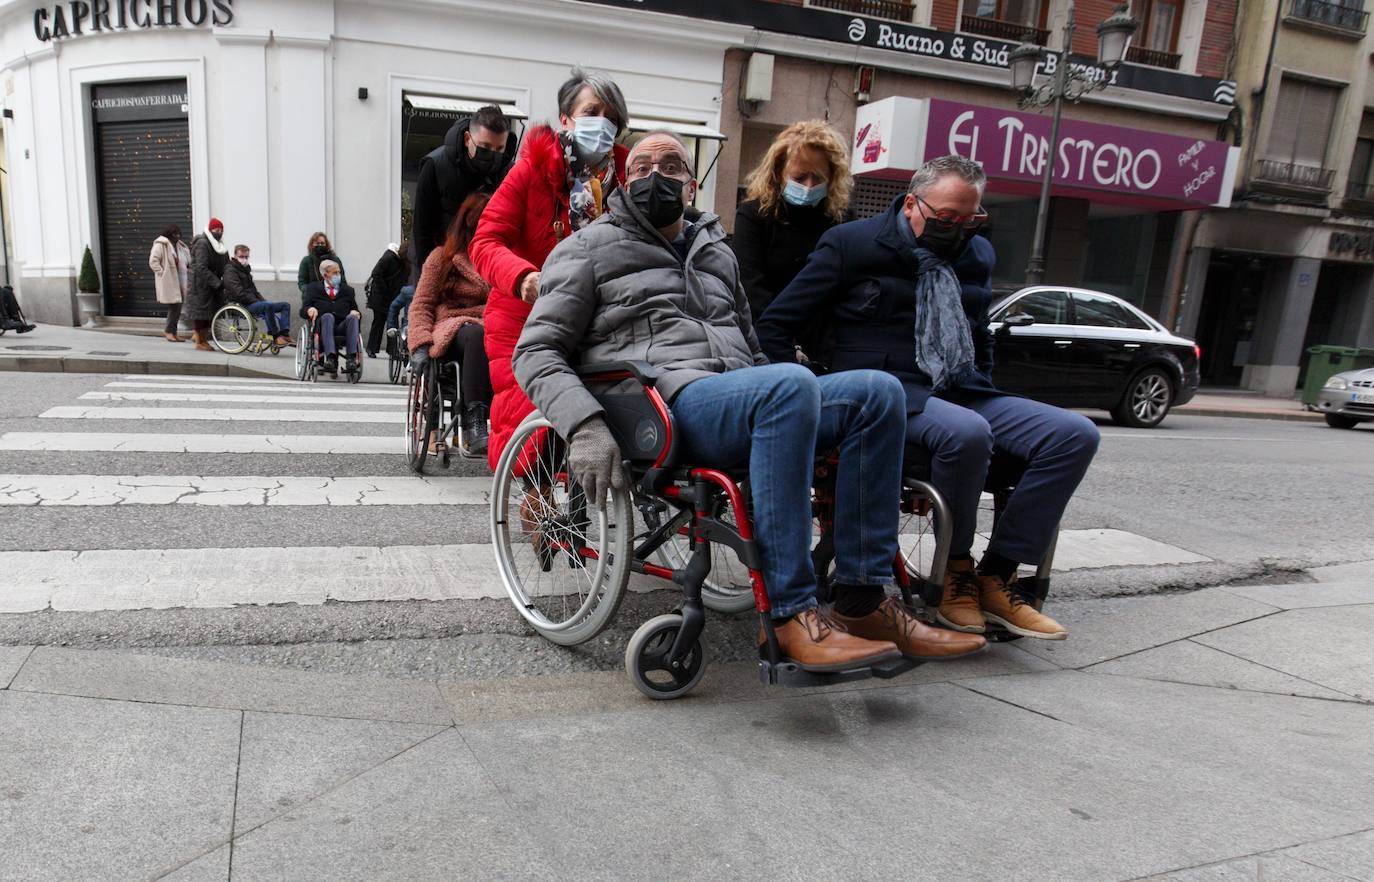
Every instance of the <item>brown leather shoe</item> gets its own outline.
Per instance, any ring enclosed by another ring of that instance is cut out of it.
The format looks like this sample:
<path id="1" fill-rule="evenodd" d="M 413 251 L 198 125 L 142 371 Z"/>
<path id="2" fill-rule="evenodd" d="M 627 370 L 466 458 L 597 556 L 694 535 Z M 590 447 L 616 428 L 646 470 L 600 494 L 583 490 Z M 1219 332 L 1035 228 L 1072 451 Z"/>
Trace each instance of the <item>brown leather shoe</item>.
<path id="1" fill-rule="evenodd" d="M 978 578 L 980 585 L 980 604 L 984 615 L 988 621 L 1001 626 L 1011 633 L 1024 637 L 1052 640 L 1062 640 L 1068 637 L 1067 629 L 1056 621 L 1038 611 L 1013 589 L 1016 581 L 1016 575 L 1006 582 L 996 576 L 980 574 Z"/>
<path id="2" fill-rule="evenodd" d="M 774 628 L 781 653 L 807 671 L 827 672 L 845 670 L 898 658 L 902 654 L 895 643 L 885 640 L 870 640 L 847 633 L 813 607 L 798 614 L 785 624 Z M 765 642 L 761 632 L 760 643 Z"/>
<path id="3" fill-rule="evenodd" d="M 921 622 L 907 612 L 895 598 L 887 598 L 874 613 L 856 619 L 833 612 L 832 617 L 852 635 L 870 640 L 894 642 L 905 657 L 915 659 L 948 659 L 972 654 L 982 650 L 988 645 L 982 636 L 932 627 Z"/>
<path id="4" fill-rule="evenodd" d="M 942 626 L 957 631 L 980 634 L 986 630 L 984 617 L 979 604 L 980 585 L 971 559 L 950 559 L 946 567 L 942 599 L 935 613 L 936 621 Z"/>
<path id="5" fill-rule="evenodd" d="M 185 342 L 185 340 L 173 333 L 164 333 L 164 336 L 167 341 L 176 343 Z"/>

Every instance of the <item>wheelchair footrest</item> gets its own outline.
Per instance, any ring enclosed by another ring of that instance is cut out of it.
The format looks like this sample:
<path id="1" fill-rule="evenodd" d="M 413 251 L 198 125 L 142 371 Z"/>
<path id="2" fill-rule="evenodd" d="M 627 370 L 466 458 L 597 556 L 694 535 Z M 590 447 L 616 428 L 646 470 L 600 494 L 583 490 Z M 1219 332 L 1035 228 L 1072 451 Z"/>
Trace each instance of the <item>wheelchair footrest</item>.
<path id="1" fill-rule="evenodd" d="M 759 665 L 760 681 L 766 685 L 777 685 L 791 687 L 811 687 L 837 684 L 872 678 L 891 679 L 912 670 L 922 662 L 902 657 L 872 665 L 831 672 L 808 671 L 793 661 L 784 660 L 774 664 L 761 659 Z"/>

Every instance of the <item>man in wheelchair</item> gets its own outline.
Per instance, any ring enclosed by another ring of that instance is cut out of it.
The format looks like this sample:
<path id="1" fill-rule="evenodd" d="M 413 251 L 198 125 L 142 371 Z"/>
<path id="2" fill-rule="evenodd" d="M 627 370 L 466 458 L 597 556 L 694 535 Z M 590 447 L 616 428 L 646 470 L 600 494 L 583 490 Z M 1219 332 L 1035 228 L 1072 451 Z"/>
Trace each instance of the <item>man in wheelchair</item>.
<path id="1" fill-rule="evenodd" d="M 303 318 L 318 323 L 316 328 L 321 351 L 324 355 L 324 372 L 337 376 L 339 369 L 338 345 L 342 342 L 347 358 L 344 364 L 344 373 L 350 373 L 357 369 L 355 358 L 357 352 L 361 314 L 352 287 L 343 281 L 339 264 L 331 260 L 323 260 L 320 265 L 322 280 L 308 284 L 304 290 L 301 314 Z"/>
<path id="2" fill-rule="evenodd" d="M 833 227 L 822 238 L 803 269 L 758 320 L 758 336 L 767 355 L 777 360 L 793 354 L 793 338 L 817 315 L 830 315 L 835 347 L 832 362 L 836 369 L 877 368 L 893 374 L 904 386 L 908 441 L 930 452 L 930 480 L 950 506 L 953 537 L 936 621 L 961 632 L 984 633 L 989 622 L 1023 638 L 1064 639 L 1068 631 L 1014 588 L 1019 563 L 1039 564 L 1053 542 L 1064 509 L 1084 476 L 1099 444 L 1099 430 L 1084 416 L 997 390 L 991 379 L 994 339 L 988 324 L 994 251 L 987 239 L 974 235 L 987 217 L 980 204 L 987 177 L 977 162 L 952 154 L 932 160 L 914 174 L 908 192 L 881 215 Z M 978 506 L 994 451 L 1025 465 L 977 569 L 971 558 Z"/>
<path id="3" fill-rule="evenodd" d="M 835 671 L 898 657 L 946 658 L 977 651 L 986 644 L 981 636 L 929 628 L 886 596 L 897 551 L 898 493 L 906 415 L 901 383 L 883 371 L 849 371 L 819 378 L 796 364 L 768 365 L 755 337 L 737 265 L 718 217 L 708 213 L 689 224 L 683 212 L 697 192 L 688 149 L 674 133 L 652 132 L 637 144 L 627 160 L 627 185 L 609 195 L 609 212 L 558 245 L 543 266 L 538 298 L 514 352 L 513 367 L 523 389 L 569 445 L 568 469 L 596 505 L 609 489 L 626 486 L 621 451 L 603 415 L 603 407 L 578 377 L 575 366 L 621 361 L 646 361 L 658 370 L 657 390 L 671 406 L 682 461 L 697 466 L 748 470 L 757 542 L 779 650 L 805 670 Z M 818 610 L 811 553 L 812 523 L 811 487 L 817 452 L 840 451 L 836 495 L 836 598 L 833 616 Z"/>

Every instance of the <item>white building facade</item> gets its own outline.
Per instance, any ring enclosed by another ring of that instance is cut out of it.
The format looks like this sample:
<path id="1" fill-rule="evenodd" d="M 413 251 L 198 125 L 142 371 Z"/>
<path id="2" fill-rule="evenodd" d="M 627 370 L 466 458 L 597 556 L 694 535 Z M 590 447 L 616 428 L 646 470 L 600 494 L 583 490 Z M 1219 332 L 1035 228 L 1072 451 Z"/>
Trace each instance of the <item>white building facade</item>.
<path id="1" fill-rule="evenodd" d="M 745 41 L 749 28 L 697 20 L 689 30 L 669 18 L 567 0 L 387 0 L 95 0 L 64 3 L 0 2 L 0 97 L 3 101 L 5 269 L 31 319 L 69 325 L 82 320 L 76 289 L 81 257 L 89 245 L 103 282 L 97 321 L 135 320 L 159 315 L 146 258 L 152 241 L 166 225 L 177 222 L 188 239 L 218 216 L 230 242 L 250 245 L 258 285 L 267 295 L 294 299 L 297 268 L 312 232 L 325 231 L 359 287 L 387 243 L 401 240 L 418 158 L 438 144 L 452 120 L 484 103 L 499 103 L 524 125 L 557 120 L 556 91 L 574 63 L 611 74 L 626 94 L 634 128 L 667 126 L 691 135 L 703 167 L 716 158 L 724 51 Z M 699 204 L 714 204 L 713 181 L 708 177 Z"/>

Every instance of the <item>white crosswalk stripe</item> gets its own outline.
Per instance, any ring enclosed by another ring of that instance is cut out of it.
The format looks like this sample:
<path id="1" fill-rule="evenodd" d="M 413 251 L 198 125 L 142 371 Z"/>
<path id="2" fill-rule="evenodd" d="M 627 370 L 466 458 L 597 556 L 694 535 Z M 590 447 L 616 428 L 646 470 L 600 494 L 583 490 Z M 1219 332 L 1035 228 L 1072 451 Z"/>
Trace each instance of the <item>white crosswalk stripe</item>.
<path id="1" fill-rule="evenodd" d="M 299 435 L 256 435 L 129 433 L 57 433 L 11 432 L 0 436 L 0 451 L 59 452 L 186 453 L 221 454 L 396 454 L 404 452 L 405 442 L 399 433 L 371 436 Z"/>
<path id="2" fill-rule="evenodd" d="M 104 384 L 104 388 L 113 389 L 174 390 L 221 391 L 275 395 L 308 393 L 314 391 L 351 397 L 402 398 L 407 394 L 404 388 L 360 385 L 356 386 L 344 386 L 333 384 L 324 387 L 298 383 L 279 383 L 273 380 L 263 384 L 225 384 L 218 382 L 196 383 L 182 382 L 128 381 L 115 381 Z"/>
<path id="3" fill-rule="evenodd" d="M 105 401 L 160 401 L 193 403 L 310 404 L 342 404 L 357 407 L 377 407 L 404 408 L 408 404 L 404 398 L 381 398 L 349 397 L 320 394 L 313 395 L 204 393 L 136 391 L 90 391 L 79 396 L 79 400 Z"/>
<path id="4" fill-rule="evenodd" d="M 182 421 L 319 422 L 342 423 L 382 423 L 395 425 L 398 430 L 403 426 L 403 419 L 398 413 L 369 411 L 341 410 L 247 409 L 209 407 L 202 408 L 69 406 L 52 407 L 38 416 L 44 419 L 100 420 L 159 420 Z"/>
<path id="5" fill-rule="evenodd" d="M 492 482 L 486 478 L 430 477 L 264 477 L 97 475 L 0 475 L 0 506 L 35 506 L 94 507 L 126 505 L 283 506 L 465 505 L 485 505 Z"/>

